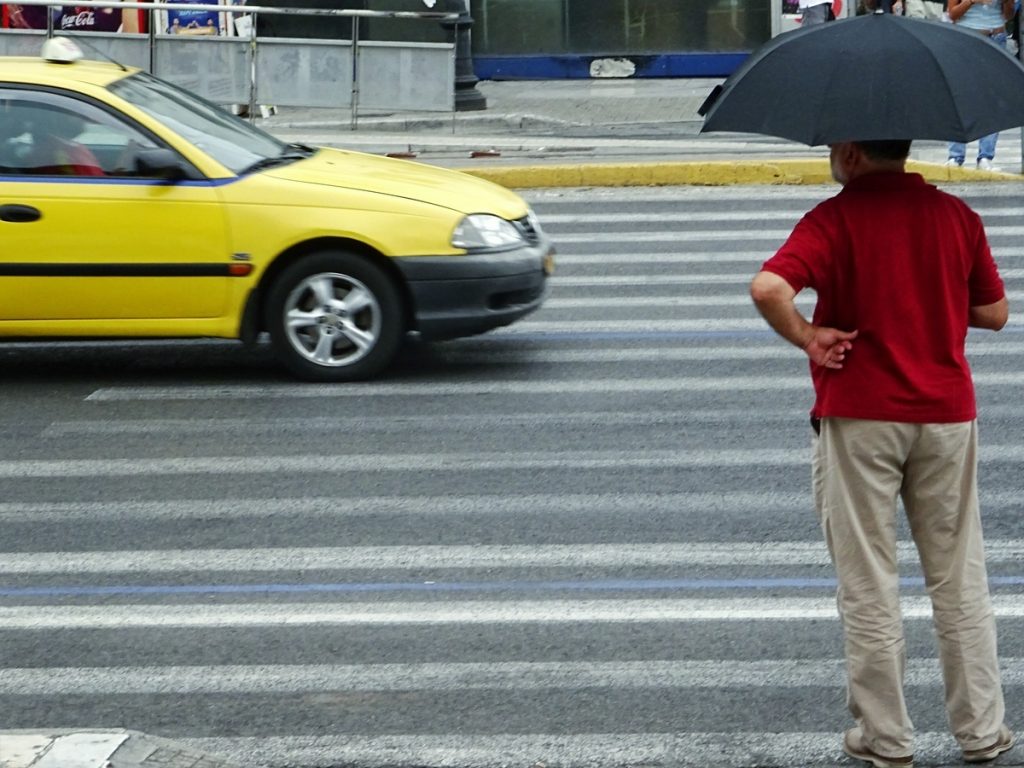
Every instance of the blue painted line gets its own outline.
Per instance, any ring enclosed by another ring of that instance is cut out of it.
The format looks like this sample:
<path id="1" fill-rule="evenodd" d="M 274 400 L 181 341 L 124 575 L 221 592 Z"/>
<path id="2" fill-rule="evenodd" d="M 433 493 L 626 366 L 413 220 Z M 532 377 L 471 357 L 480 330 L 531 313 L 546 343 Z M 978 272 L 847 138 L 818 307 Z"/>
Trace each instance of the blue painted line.
<path id="1" fill-rule="evenodd" d="M 753 330 L 743 331 L 709 330 L 702 331 L 604 332 L 565 331 L 510 333 L 495 336 L 487 340 L 488 344 L 497 342 L 504 343 L 551 341 L 560 342 L 590 341 L 674 340 L 713 338 L 758 338 L 776 335 L 770 330 Z"/>
<path id="2" fill-rule="evenodd" d="M 832 578 L 753 578 L 749 579 L 639 579 L 572 581 L 423 582 L 276 584 L 167 585 L 135 585 L 28 587 L 0 587 L 0 597 L 65 597 L 88 596 L 211 594 L 300 594 L 323 593 L 352 594 L 409 592 L 432 593 L 462 592 L 623 591 L 692 590 L 835 589 L 836 581 Z M 1024 576 L 996 576 L 988 578 L 992 586 L 1024 586 Z M 925 585 L 921 577 L 907 577 L 900 580 L 901 586 L 919 588 Z"/>

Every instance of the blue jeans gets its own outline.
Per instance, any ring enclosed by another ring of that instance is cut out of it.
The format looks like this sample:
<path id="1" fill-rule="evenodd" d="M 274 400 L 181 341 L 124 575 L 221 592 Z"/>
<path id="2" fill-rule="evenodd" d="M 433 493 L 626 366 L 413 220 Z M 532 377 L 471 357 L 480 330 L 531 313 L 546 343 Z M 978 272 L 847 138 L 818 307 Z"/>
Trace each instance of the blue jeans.
<path id="1" fill-rule="evenodd" d="M 982 136 L 978 141 L 978 152 L 977 159 L 994 159 L 998 133 Z M 962 165 L 966 155 L 966 144 L 957 142 L 950 142 L 948 150 L 948 157 L 955 160 Z M 1006 33 L 1001 33 L 991 37 L 992 42 L 1006 48 L 1007 37 Z"/>
<path id="2" fill-rule="evenodd" d="M 992 160 L 995 155 L 998 133 L 982 136 L 978 141 L 978 160 L 985 158 Z M 950 159 L 955 159 L 961 166 L 966 158 L 966 143 L 952 142 L 949 144 L 948 155 Z"/>

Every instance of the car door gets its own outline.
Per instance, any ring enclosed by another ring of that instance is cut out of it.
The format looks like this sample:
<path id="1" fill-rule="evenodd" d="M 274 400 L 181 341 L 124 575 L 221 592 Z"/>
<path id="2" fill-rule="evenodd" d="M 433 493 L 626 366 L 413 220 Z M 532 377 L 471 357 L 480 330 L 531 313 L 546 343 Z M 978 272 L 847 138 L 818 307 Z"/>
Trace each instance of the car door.
<path id="1" fill-rule="evenodd" d="M 0 321 L 116 321 L 106 332 L 116 331 L 119 322 L 135 327 L 135 321 L 210 318 L 222 316 L 226 310 L 230 254 L 224 213 L 216 185 L 199 179 L 174 182 L 148 177 L 136 169 L 133 157 L 146 150 L 166 148 L 158 139 L 104 105 L 68 91 L 0 84 L 0 251 Z"/>

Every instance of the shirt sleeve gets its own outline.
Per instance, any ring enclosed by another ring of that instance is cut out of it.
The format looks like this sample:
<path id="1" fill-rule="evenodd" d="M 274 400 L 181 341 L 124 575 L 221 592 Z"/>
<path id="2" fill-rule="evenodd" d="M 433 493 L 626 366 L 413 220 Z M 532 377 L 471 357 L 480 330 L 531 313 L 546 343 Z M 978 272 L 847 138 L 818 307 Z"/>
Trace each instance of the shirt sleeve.
<path id="1" fill-rule="evenodd" d="M 993 257 L 983 227 L 978 218 L 978 232 L 974 257 L 968 282 L 970 306 L 983 306 L 995 303 L 1005 297 L 1004 285 Z"/>
<path id="2" fill-rule="evenodd" d="M 819 205 L 800 220 L 787 240 L 771 259 L 767 260 L 762 266 L 762 270 L 771 272 L 783 278 L 797 292 L 809 287 L 815 289 L 820 285 L 826 269 L 826 262 L 831 252 L 823 208 Z"/>

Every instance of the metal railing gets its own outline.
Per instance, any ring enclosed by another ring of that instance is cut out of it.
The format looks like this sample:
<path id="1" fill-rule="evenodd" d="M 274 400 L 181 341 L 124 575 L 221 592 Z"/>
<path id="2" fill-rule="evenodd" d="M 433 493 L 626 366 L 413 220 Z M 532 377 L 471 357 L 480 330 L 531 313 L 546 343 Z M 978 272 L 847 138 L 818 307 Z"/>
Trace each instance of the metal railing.
<path id="1" fill-rule="evenodd" d="M 0 29 L 0 54 L 38 55 L 42 38 L 59 34 L 84 42 L 83 47 L 122 63 L 144 69 L 220 104 L 245 104 L 252 116 L 260 103 L 280 106 L 349 108 L 352 128 L 356 127 L 360 108 L 429 111 L 455 111 L 455 43 L 426 43 L 360 40 L 360 21 L 368 19 L 405 20 L 458 25 L 459 13 L 277 8 L 254 5 L 78 0 L 75 8 L 111 8 L 144 11 L 147 15 L 146 33 L 55 30 L 53 9 L 64 4 L 53 0 L 20 0 L 17 5 L 49 7 L 46 30 Z M 261 16 L 303 16 L 351 19 L 351 39 L 258 37 L 258 21 Z M 236 17 L 248 16 L 247 35 L 179 35 L 163 31 L 162 12 L 198 11 L 215 14 L 234 32 Z"/>

